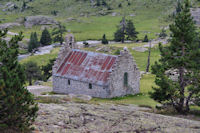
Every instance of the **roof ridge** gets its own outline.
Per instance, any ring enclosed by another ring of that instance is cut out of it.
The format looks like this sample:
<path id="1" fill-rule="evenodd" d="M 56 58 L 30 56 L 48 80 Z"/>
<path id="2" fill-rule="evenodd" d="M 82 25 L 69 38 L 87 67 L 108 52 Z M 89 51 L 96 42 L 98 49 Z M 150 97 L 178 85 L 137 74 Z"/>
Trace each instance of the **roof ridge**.
<path id="1" fill-rule="evenodd" d="M 84 50 L 78 49 L 72 49 L 72 51 L 77 51 L 89 53 L 100 54 L 101 54 L 105 56 L 109 56 L 118 57 L 117 55 L 108 54 L 97 52 Z"/>

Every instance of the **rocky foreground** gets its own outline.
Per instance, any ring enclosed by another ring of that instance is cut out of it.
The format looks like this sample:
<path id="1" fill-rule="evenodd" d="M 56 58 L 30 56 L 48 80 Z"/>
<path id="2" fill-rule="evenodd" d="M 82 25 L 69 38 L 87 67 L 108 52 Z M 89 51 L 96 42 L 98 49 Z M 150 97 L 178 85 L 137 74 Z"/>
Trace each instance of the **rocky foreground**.
<path id="1" fill-rule="evenodd" d="M 140 133 L 152 132 L 165 133 L 187 133 L 200 132 L 200 121 L 195 121 L 178 118 L 149 113 L 145 112 L 146 109 L 131 105 L 126 106 L 124 105 L 118 105 L 104 104 L 98 105 L 75 103 L 70 102 L 65 104 L 39 104 L 40 109 L 38 113 L 38 117 L 34 125 L 35 129 L 34 133 L 123 133 L 135 133 L 133 132 Z"/>

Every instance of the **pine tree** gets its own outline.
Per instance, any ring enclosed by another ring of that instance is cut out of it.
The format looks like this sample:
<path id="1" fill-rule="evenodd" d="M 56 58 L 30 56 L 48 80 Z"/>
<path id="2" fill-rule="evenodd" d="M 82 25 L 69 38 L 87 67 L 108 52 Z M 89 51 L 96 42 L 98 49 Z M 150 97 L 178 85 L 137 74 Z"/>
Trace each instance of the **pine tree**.
<path id="1" fill-rule="evenodd" d="M 126 27 L 126 31 L 127 39 L 136 40 L 138 32 L 137 32 L 133 23 L 131 20 L 128 20 Z"/>
<path id="2" fill-rule="evenodd" d="M 101 5 L 100 0 L 97 0 L 96 5 L 99 6 Z"/>
<path id="3" fill-rule="evenodd" d="M 35 62 L 30 61 L 24 64 L 25 69 L 25 73 L 27 78 L 29 82 L 29 85 L 32 85 L 32 81 L 33 79 L 37 80 L 41 78 L 41 70 L 40 69 Z"/>
<path id="4" fill-rule="evenodd" d="M 42 65 L 43 77 L 44 81 L 47 81 L 52 75 L 52 68 L 54 64 L 54 61 L 57 59 L 54 58 L 52 59 L 51 59 L 47 65 L 43 66 Z"/>
<path id="5" fill-rule="evenodd" d="M 117 28 L 117 30 L 114 34 L 114 40 L 118 42 L 120 42 L 120 40 L 123 44 L 124 43 L 126 32 L 125 33 L 126 27 L 126 20 L 124 16 L 120 22 L 120 24 Z"/>
<path id="6" fill-rule="evenodd" d="M 57 26 L 59 27 L 54 28 L 52 33 L 54 42 L 60 42 L 61 46 L 63 43 L 64 39 L 63 38 L 63 34 L 67 31 L 65 26 L 63 24 L 62 26 L 60 22 Z"/>
<path id="7" fill-rule="evenodd" d="M 105 0 L 102 0 L 102 4 L 103 6 L 107 6 L 107 4 Z"/>
<path id="8" fill-rule="evenodd" d="M 177 13 L 181 12 L 181 8 L 182 4 L 181 5 L 181 0 L 177 0 L 176 13 Z"/>
<path id="9" fill-rule="evenodd" d="M 131 20 L 126 20 L 124 16 L 120 22 L 120 24 L 117 28 L 117 30 L 114 34 L 114 39 L 115 41 L 124 43 L 125 39 L 128 39 L 135 40 L 137 37 L 138 32 L 137 32 L 133 23 Z"/>
<path id="10" fill-rule="evenodd" d="M 159 37 L 164 39 L 165 37 L 166 39 L 167 35 L 165 28 L 164 30 L 164 27 L 159 35 Z"/>
<path id="11" fill-rule="evenodd" d="M 104 34 L 102 38 L 102 44 L 108 44 L 108 40 L 106 39 L 106 35 Z"/>
<path id="12" fill-rule="evenodd" d="M 0 33 L 0 131 L 3 132 L 23 132 L 34 122 L 38 108 L 34 101 L 32 94 L 28 91 L 24 85 L 25 85 L 25 76 L 24 69 L 18 62 L 18 58 L 19 50 L 18 41 L 22 41 L 22 33 L 19 34 L 14 37 L 7 43 L 1 38 L 6 36 L 6 31 L 2 32 L 1 30 Z"/>
<path id="13" fill-rule="evenodd" d="M 42 35 L 40 41 L 40 42 L 43 46 L 50 45 L 52 41 L 51 36 L 47 28 L 45 28 L 42 33 Z"/>
<path id="14" fill-rule="evenodd" d="M 146 34 L 143 40 L 143 42 L 148 42 L 149 40 L 147 35 Z"/>
<path id="15" fill-rule="evenodd" d="M 189 111 L 189 102 L 197 96 L 200 95 L 200 81 L 199 83 L 200 75 L 200 51 L 197 37 L 197 32 L 195 24 L 192 18 L 190 13 L 190 9 L 189 0 L 185 0 L 184 4 L 181 7 L 181 12 L 178 13 L 174 21 L 170 26 L 171 35 L 170 46 L 163 47 L 161 44 L 159 46 L 161 54 L 161 59 L 157 62 L 155 64 L 152 68 L 153 73 L 157 76 L 155 82 L 158 87 L 154 87 L 154 92 L 150 94 L 153 99 L 161 103 L 168 103 L 172 105 L 177 111 L 177 112 L 184 113 Z M 175 71 L 177 75 L 177 78 L 172 78 L 169 73 L 170 71 L 175 75 Z"/>
<path id="16" fill-rule="evenodd" d="M 31 52 L 35 49 L 39 47 L 38 42 L 37 33 L 35 32 L 33 33 L 31 33 L 30 40 L 28 46 L 28 51 Z"/>

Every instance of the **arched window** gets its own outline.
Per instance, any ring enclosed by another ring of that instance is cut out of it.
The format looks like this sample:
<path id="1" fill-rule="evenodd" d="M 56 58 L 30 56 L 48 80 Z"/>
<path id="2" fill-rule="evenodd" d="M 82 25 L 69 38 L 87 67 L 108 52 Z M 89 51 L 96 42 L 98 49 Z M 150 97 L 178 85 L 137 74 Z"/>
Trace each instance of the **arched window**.
<path id="1" fill-rule="evenodd" d="M 124 74 L 124 86 L 127 87 L 128 85 L 128 73 L 126 71 Z"/>

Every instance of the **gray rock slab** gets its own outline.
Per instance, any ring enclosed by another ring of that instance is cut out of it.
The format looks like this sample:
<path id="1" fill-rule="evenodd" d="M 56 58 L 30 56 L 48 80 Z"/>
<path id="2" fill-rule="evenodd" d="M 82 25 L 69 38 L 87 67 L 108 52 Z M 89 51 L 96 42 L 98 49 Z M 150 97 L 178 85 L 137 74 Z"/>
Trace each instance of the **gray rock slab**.
<path id="1" fill-rule="evenodd" d="M 117 105 L 107 104 L 93 105 L 89 104 L 69 103 L 64 104 L 39 104 L 39 109 L 38 116 L 34 124 L 35 132 L 41 132 L 49 133 L 53 132 L 66 133 L 84 133 L 88 132 L 103 133 L 129 133 L 140 132 L 145 133 L 149 132 L 164 133 L 195 133 L 200 132 L 200 121 L 194 121 L 180 118 L 165 116 L 141 111 L 146 109 L 131 105 L 123 106 L 125 105 Z"/>

